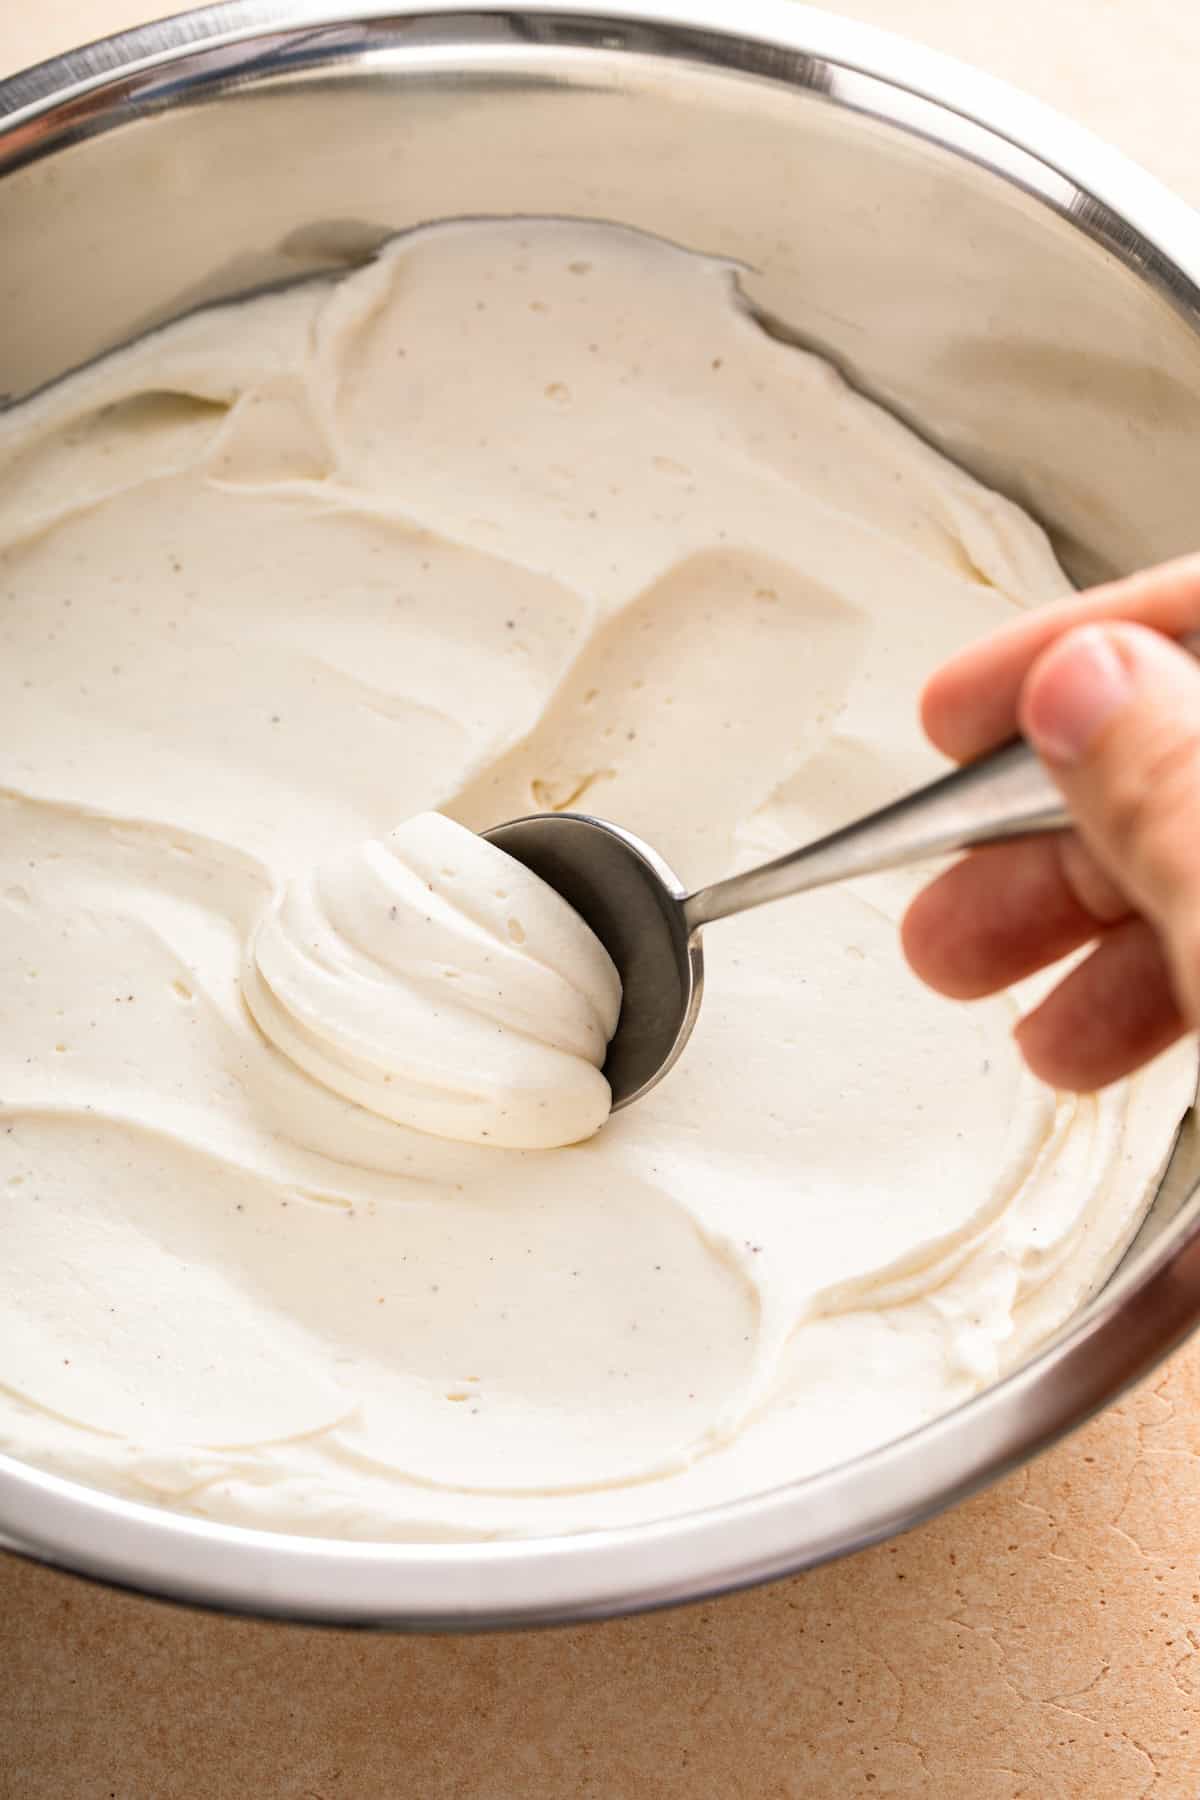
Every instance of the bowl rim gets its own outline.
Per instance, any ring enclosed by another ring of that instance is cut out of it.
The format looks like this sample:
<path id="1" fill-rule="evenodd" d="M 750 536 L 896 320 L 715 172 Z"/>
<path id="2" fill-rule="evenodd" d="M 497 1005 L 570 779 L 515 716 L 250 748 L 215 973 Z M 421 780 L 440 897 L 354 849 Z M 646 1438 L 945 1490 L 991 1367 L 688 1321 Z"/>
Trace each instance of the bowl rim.
<path id="1" fill-rule="evenodd" d="M 359 1542 L 249 1529 L 176 1514 L 64 1479 L 0 1453 L 0 1547 L 136 1591 L 232 1611 L 315 1622 L 457 1630 L 576 1621 L 700 1599 L 796 1572 L 903 1531 L 983 1486 L 1076 1426 L 1155 1366 L 1200 1323 L 1200 1215 L 1178 1217 L 1085 1311 L 1014 1373 L 946 1414 L 855 1460 L 737 1501 L 644 1524 L 557 1537 L 461 1543 Z M 459 29 L 458 48 L 470 46 L 472 21 L 527 15 L 569 27 L 573 49 L 587 27 L 606 54 L 622 54 L 621 30 L 638 26 L 637 53 L 646 54 L 648 30 L 658 55 L 686 60 L 698 32 L 784 86 L 808 89 L 821 69 L 826 97 L 976 160 L 1071 219 L 1167 297 L 1200 333 L 1200 217 L 1153 178 L 1083 128 L 1004 83 L 896 35 L 786 0 L 744 0 L 734 22 L 722 0 L 609 0 L 528 0 L 502 9 L 455 0 L 330 5 L 326 0 L 231 0 L 96 41 L 0 82 L 0 174 L 91 129 L 105 129 L 133 106 L 150 104 L 165 71 L 175 91 L 239 73 L 263 75 L 265 42 L 320 29 L 337 33 L 341 55 L 376 30 L 402 30 L 432 19 Z M 456 47 L 443 29 L 440 48 Z"/>

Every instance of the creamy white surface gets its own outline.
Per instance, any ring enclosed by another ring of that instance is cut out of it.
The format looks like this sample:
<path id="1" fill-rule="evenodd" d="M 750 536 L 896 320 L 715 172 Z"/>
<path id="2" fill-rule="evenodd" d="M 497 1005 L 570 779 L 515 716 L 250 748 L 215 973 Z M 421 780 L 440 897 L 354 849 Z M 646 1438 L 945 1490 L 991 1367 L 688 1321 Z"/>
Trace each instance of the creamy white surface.
<path id="1" fill-rule="evenodd" d="M 502 223 L 438 229 L 399 242 L 359 275 L 188 320 L 0 419 L 0 1043 L 3 1355 L 0 1444 L 21 1457 L 131 1494 L 228 1520 L 354 1536 L 453 1537 L 574 1529 L 664 1515 L 775 1484 L 891 1437 L 974 1392 L 1067 1316 L 1127 1241 L 1194 1083 L 1190 1048 L 1097 1098 L 1055 1097 L 1024 1074 L 1010 1040 L 1013 997 L 957 1008 L 923 991 L 902 966 L 894 926 L 912 878 L 890 876 L 727 922 L 708 933 L 706 1006 L 687 1058 L 651 1097 L 572 1149 L 521 1151 L 447 1140 L 358 1106 L 268 1043 L 244 1007 L 240 972 L 260 922 L 312 901 L 318 868 L 353 906 L 367 844 L 434 807 L 475 829 L 534 808 L 584 804 L 647 837 L 688 880 L 704 880 L 885 798 L 936 769 L 912 716 L 921 676 L 947 651 L 1066 586 L 1039 531 L 843 386 L 822 362 L 771 341 L 737 308 L 729 269 L 601 227 Z"/>
<path id="2" fill-rule="evenodd" d="M 341 851 L 295 878 L 267 910 L 252 934 L 243 969 L 243 994 L 265 1038 L 322 1085 L 386 1119 L 451 1140 L 526 1149 L 568 1145 L 593 1135 L 610 1115 L 611 1092 L 600 1070 L 621 1009 L 621 979 L 601 942 L 557 892 L 491 843 L 439 814 L 420 814 L 388 834 Z"/>

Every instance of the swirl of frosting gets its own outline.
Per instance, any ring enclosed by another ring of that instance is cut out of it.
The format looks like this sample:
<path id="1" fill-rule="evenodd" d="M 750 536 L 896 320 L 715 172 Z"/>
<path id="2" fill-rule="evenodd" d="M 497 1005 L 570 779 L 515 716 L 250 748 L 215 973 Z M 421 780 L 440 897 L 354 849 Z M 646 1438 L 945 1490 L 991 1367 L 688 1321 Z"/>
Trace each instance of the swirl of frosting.
<path id="1" fill-rule="evenodd" d="M 592 1136 L 608 1117 L 612 1096 L 601 1069 L 620 1009 L 621 982 L 605 948 L 576 912 L 548 885 L 491 843 L 439 814 L 425 812 L 380 839 L 366 840 L 297 877 L 277 896 L 252 933 L 243 966 L 243 992 L 250 1012 L 267 1039 L 312 1078 L 376 1114 L 423 1132 L 454 1140 L 515 1148 L 559 1147 Z"/>

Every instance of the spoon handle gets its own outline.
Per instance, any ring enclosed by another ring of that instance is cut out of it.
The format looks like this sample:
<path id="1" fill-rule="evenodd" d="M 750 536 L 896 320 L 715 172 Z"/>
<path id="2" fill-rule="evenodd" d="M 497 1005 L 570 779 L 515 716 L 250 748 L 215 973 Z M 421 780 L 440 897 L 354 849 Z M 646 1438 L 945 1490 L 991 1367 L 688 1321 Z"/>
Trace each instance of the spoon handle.
<path id="1" fill-rule="evenodd" d="M 1061 829 L 1071 822 L 1059 791 L 1035 753 L 1022 739 L 1014 739 L 1003 747 L 822 838 L 778 858 L 696 891 L 683 902 L 687 930 L 780 898 L 863 875 L 920 862 L 990 842 Z M 1200 632 L 1179 639 L 1181 647 L 1200 660 Z"/>
<path id="2" fill-rule="evenodd" d="M 684 902 L 688 930 L 774 900 L 858 876 L 927 860 L 984 843 L 1064 828 L 1070 821 L 1059 791 L 1032 749 L 1018 739 L 853 823 L 777 859 L 698 890 Z"/>

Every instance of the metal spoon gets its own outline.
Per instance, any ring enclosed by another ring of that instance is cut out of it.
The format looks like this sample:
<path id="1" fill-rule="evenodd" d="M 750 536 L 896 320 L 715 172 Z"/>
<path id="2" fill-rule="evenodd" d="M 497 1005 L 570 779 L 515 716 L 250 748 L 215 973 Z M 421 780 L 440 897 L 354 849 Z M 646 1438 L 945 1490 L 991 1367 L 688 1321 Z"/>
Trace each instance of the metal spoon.
<path id="1" fill-rule="evenodd" d="M 1070 822 L 1058 790 L 1029 746 L 1019 740 L 797 850 L 689 894 L 667 864 L 643 841 L 613 823 L 569 812 L 532 815 L 497 827 L 483 835 L 555 888 L 586 921 L 611 954 L 624 985 L 621 1012 L 604 1067 L 616 1110 L 642 1097 L 660 1081 L 680 1056 L 694 1027 L 704 986 L 700 928 L 717 920 L 793 894 L 999 840 L 1063 828 Z"/>

